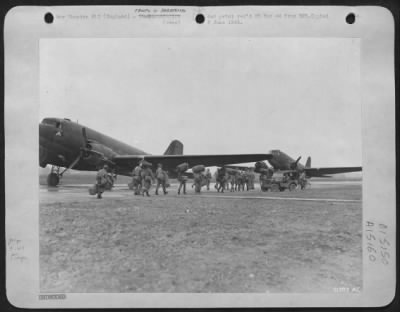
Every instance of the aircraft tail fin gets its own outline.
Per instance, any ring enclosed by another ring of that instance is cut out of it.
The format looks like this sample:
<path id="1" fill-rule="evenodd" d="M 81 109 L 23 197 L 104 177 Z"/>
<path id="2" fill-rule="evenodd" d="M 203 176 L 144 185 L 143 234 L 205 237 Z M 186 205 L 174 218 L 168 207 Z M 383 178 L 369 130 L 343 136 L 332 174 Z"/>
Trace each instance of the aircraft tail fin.
<path id="1" fill-rule="evenodd" d="M 311 168 L 311 157 L 308 157 L 305 165 L 306 168 Z"/>
<path id="2" fill-rule="evenodd" d="M 183 155 L 183 144 L 178 140 L 173 140 L 168 147 L 164 153 L 164 155 Z"/>

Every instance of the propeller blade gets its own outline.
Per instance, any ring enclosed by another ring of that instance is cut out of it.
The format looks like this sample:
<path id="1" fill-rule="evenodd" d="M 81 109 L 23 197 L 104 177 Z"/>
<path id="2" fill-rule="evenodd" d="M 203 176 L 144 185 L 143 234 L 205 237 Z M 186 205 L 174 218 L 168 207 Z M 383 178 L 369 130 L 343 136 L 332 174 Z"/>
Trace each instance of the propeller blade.
<path id="1" fill-rule="evenodd" d="M 292 170 L 296 170 L 298 167 L 298 162 L 300 161 L 301 157 L 302 156 L 299 156 L 296 161 L 291 164 L 291 168 Z"/>

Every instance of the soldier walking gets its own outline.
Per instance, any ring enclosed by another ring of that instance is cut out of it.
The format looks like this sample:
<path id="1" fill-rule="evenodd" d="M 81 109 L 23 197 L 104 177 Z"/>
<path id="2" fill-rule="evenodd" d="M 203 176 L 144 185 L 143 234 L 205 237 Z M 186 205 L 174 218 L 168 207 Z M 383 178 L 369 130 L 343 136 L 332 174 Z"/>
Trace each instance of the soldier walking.
<path id="1" fill-rule="evenodd" d="M 246 191 L 250 191 L 248 190 L 251 189 L 250 182 L 250 171 L 251 170 L 247 169 L 243 172 L 243 178 L 244 182 L 243 189 L 244 191 L 244 187 L 246 187 Z"/>
<path id="2" fill-rule="evenodd" d="M 150 163 L 146 161 L 142 161 L 142 168 L 141 172 L 142 184 L 142 195 L 147 194 L 145 195 L 150 196 L 149 193 L 153 180 L 154 182 L 154 177 L 153 173 L 151 169 L 151 163 Z"/>
<path id="3" fill-rule="evenodd" d="M 236 179 L 236 172 L 232 172 L 230 175 L 230 192 L 234 192 L 235 191 Z M 228 183 L 228 187 L 229 189 L 229 185 Z"/>
<path id="4" fill-rule="evenodd" d="M 109 169 L 107 164 L 104 164 L 103 168 L 98 171 L 96 177 L 96 182 L 97 198 L 100 199 L 102 198 L 102 194 L 105 190 L 107 186 L 108 183 L 111 183 L 111 181 L 109 181 L 109 177 L 108 170 Z"/>
<path id="5" fill-rule="evenodd" d="M 299 177 L 299 183 L 302 191 L 303 190 L 306 188 L 307 184 L 307 179 L 305 171 L 302 171 Z"/>
<path id="6" fill-rule="evenodd" d="M 214 185 L 214 187 L 217 191 L 219 187 L 218 176 L 218 168 L 217 170 L 214 174 L 215 181 L 216 181 Z"/>
<path id="7" fill-rule="evenodd" d="M 201 190 L 201 187 L 206 184 L 205 181 L 205 177 L 204 173 L 205 167 L 202 165 L 198 165 L 193 167 L 192 168 L 194 179 L 194 183 L 192 187 L 194 186 L 195 188 L 195 192 L 196 194 L 200 194 Z"/>
<path id="8" fill-rule="evenodd" d="M 249 174 L 249 179 L 250 189 L 253 190 L 255 189 L 254 183 L 255 179 L 254 169 L 250 169 Z"/>
<path id="9" fill-rule="evenodd" d="M 222 168 L 217 169 L 217 182 L 218 184 L 217 191 L 223 193 L 225 188 L 226 180 L 226 170 L 223 166 Z"/>
<path id="10" fill-rule="evenodd" d="M 167 173 L 162 169 L 162 165 L 160 162 L 156 171 L 156 176 L 157 182 L 155 194 L 158 195 L 158 190 L 161 184 L 161 186 L 164 194 L 165 196 L 168 192 L 166 191 Z"/>
<path id="11" fill-rule="evenodd" d="M 241 191 L 243 190 L 244 192 L 244 177 L 242 172 L 240 171 L 239 170 L 237 177 L 237 191 Z"/>
<path id="12" fill-rule="evenodd" d="M 210 184 L 212 177 L 212 175 L 209 168 L 207 168 L 205 175 L 206 180 L 206 184 L 207 190 L 210 190 Z"/>
<path id="13" fill-rule="evenodd" d="M 141 193 L 141 189 L 142 185 L 141 184 L 141 172 L 142 168 L 140 162 L 134 169 L 132 173 L 132 184 L 135 196 L 136 195 L 140 195 Z"/>
<path id="14" fill-rule="evenodd" d="M 180 184 L 179 183 L 178 191 L 178 195 L 180 195 L 181 190 L 183 187 L 183 194 L 186 194 L 186 186 L 187 176 L 184 175 L 184 173 L 188 168 L 189 167 L 187 163 L 183 163 L 183 164 L 177 166 L 176 170 L 177 174 L 177 179 Z"/>

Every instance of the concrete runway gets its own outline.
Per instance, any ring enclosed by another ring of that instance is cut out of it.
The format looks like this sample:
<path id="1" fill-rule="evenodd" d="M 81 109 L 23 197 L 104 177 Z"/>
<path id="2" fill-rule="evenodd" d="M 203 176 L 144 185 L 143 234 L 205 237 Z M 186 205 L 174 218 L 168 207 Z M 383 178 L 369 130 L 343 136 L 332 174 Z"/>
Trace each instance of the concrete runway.
<path id="1" fill-rule="evenodd" d="M 206 198 L 225 199 L 249 199 L 296 201 L 309 201 L 332 202 L 361 202 L 361 196 L 351 198 L 346 194 L 340 194 L 341 190 L 346 189 L 361 189 L 361 181 L 318 181 L 312 183 L 311 187 L 305 190 L 298 190 L 291 192 L 287 190 L 282 192 L 261 192 L 259 184 L 256 184 L 256 189 L 250 191 L 232 192 L 226 191 L 223 193 L 218 193 L 214 188 L 214 184 L 212 183 L 209 191 L 203 189 L 200 195 L 194 193 L 191 183 L 187 183 L 187 194 L 179 196 L 177 194 L 178 183 L 172 183 L 168 190 L 168 195 L 160 195 L 156 198 L 163 199 L 173 197 L 184 199 L 188 198 L 201 196 Z M 62 184 L 57 187 L 49 187 L 44 185 L 40 185 L 40 200 L 44 202 L 61 202 L 86 198 L 96 198 L 88 194 L 88 190 L 93 184 Z M 116 184 L 112 191 L 106 191 L 103 198 L 119 198 L 134 197 L 131 190 L 129 190 L 126 184 Z M 155 188 L 153 185 L 149 193 L 154 196 Z"/>
<path id="2" fill-rule="evenodd" d="M 105 192 L 101 200 L 88 194 L 88 188 L 93 184 L 80 184 L 89 180 L 68 184 L 66 179 L 59 187 L 51 188 L 41 184 L 39 197 L 40 227 L 40 288 L 42 292 L 148 292 L 241 293 L 290 292 L 329 293 L 338 287 L 362 287 L 362 191 L 361 182 L 331 183 L 312 182 L 311 188 L 304 190 L 277 192 L 261 192 L 258 183 L 255 190 L 250 191 L 217 193 L 212 182 L 210 190 L 197 195 L 191 187 L 191 183 L 187 184 L 187 195 L 177 195 L 177 184 L 173 182 L 166 195 L 154 195 L 155 187 L 150 188 L 151 197 L 135 196 L 121 178 L 112 191 Z"/>

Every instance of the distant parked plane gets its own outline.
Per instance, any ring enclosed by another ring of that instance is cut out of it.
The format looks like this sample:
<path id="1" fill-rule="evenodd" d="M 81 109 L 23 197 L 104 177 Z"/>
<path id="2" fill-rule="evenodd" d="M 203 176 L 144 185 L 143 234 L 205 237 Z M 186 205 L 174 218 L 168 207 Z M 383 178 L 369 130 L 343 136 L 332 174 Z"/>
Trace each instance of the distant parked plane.
<path id="1" fill-rule="evenodd" d="M 326 177 L 332 174 L 352 172 L 362 171 L 362 167 L 325 167 L 311 168 L 311 157 L 308 157 L 307 161 L 305 166 L 299 163 L 301 156 L 295 160 L 283 152 L 279 150 L 273 150 L 269 152 L 273 157 L 267 160 L 275 170 L 291 170 L 304 171 L 308 178 L 315 177 Z"/>
<path id="2" fill-rule="evenodd" d="M 292 171 L 305 172 L 307 178 L 316 177 L 328 177 L 333 174 L 362 171 L 362 167 L 321 167 L 311 168 L 311 157 L 308 157 L 305 166 L 299 163 L 301 156 L 295 160 L 283 152 L 279 150 L 271 150 L 269 154 L 273 156 L 268 159 L 269 164 L 272 166 L 274 171 Z M 255 168 L 257 172 L 257 168 L 265 168 L 269 167 L 265 163 L 257 162 Z M 244 170 L 252 167 L 238 166 L 229 166 L 229 165 L 225 167 L 236 169 L 240 169 Z"/>

